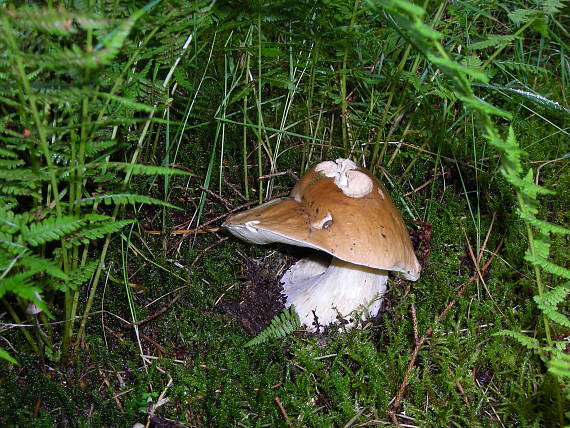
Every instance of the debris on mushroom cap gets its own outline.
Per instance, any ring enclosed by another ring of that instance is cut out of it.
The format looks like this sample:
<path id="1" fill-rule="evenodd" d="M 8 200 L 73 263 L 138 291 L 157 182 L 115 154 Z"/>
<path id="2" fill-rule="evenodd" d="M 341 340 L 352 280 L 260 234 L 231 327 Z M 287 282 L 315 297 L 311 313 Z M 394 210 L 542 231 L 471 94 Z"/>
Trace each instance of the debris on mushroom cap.
<path id="1" fill-rule="evenodd" d="M 277 199 L 242 213 L 229 217 L 223 225 L 233 234 L 247 241 L 260 244 L 276 242 L 318 249 L 347 262 L 372 268 L 402 272 L 405 279 L 418 280 L 421 269 L 413 250 L 406 226 L 381 183 L 367 171 L 359 168 L 350 160 L 340 159 L 335 162 L 322 162 L 308 171 L 291 191 L 290 197 Z M 343 189 L 350 188 L 352 180 L 359 181 L 358 175 L 366 177 L 363 182 L 372 184 L 367 192 L 357 197 L 347 195 Z M 356 180 L 351 175 L 358 172 Z"/>
<path id="2" fill-rule="evenodd" d="M 358 165 L 349 159 L 337 159 L 336 162 L 329 161 L 321 162 L 315 166 L 315 171 L 323 173 L 327 177 L 334 177 L 334 182 L 342 191 L 347 196 L 355 198 L 359 198 L 369 194 L 373 187 L 373 182 L 366 174 L 358 170 Z"/>

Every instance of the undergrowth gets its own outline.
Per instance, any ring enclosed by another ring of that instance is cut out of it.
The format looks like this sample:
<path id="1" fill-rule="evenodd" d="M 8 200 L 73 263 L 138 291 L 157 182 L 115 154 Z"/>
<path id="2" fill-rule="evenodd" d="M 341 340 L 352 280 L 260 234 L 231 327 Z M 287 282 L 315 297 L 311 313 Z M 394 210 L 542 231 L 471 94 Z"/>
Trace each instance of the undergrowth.
<path id="1" fill-rule="evenodd" d="M 390 423 L 391 403 L 401 386 L 416 338 L 433 325 L 433 334 L 421 350 L 395 417 L 408 426 L 564 426 L 570 401 L 568 228 L 570 199 L 568 86 L 570 82 L 568 2 L 556 0 L 521 2 L 409 2 L 404 0 L 300 2 L 134 2 L 92 0 L 47 2 L 3 2 L 0 6 L 0 293 L 0 391 L 0 425 L 38 425 L 119 426 L 147 420 L 158 427 L 178 422 L 190 426 L 352 426 Z M 299 332 L 292 313 L 285 311 L 265 333 L 253 340 L 252 318 L 269 320 L 281 310 L 268 299 L 251 300 L 284 270 L 291 250 L 283 247 L 255 248 L 226 237 L 217 228 L 224 216 L 289 191 L 300 174 L 317 162 L 342 156 L 352 158 L 381 178 L 408 224 L 423 266 L 422 279 L 412 285 L 393 279 L 380 316 L 361 330 L 310 335 Z M 475 275 L 476 279 L 446 318 L 435 320 L 460 286 Z M 262 277 L 246 272 L 249 261 L 271 273 Z"/>

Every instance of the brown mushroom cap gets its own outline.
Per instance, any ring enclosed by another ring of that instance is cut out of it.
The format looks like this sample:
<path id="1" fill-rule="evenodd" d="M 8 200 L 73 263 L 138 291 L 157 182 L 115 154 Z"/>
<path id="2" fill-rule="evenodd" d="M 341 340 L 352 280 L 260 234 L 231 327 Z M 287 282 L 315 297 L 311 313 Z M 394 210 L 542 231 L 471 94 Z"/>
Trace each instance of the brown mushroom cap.
<path id="1" fill-rule="evenodd" d="M 335 179 L 317 171 L 320 163 L 307 172 L 292 190 L 290 197 L 274 200 L 255 208 L 230 217 L 224 224 L 233 234 L 247 241 L 261 244 L 278 242 L 319 249 L 347 262 L 372 268 L 402 272 L 405 278 L 416 281 L 419 277 L 421 267 L 416 259 L 406 226 L 381 183 L 367 171 L 361 168 L 348 171 L 353 174 L 357 171 L 366 175 L 372 182 L 372 188 L 367 194 L 357 197 L 347 196 L 339 185 L 335 184 Z M 365 177 L 359 174 L 359 180 Z"/>

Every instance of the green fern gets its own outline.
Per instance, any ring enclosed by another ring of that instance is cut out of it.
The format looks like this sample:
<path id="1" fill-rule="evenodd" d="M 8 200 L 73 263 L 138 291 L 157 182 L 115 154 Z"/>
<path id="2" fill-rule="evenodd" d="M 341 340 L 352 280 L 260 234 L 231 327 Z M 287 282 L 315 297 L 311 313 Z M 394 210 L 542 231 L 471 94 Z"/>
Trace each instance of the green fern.
<path id="1" fill-rule="evenodd" d="M 178 175 L 195 176 L 190 172 L 178 169 L 157 166 L 151 165 L 131 164 L 118 162 L 108 162 L 101 164 L 102 167 L 106 167 L 120 169 L 125 171 L 129 171 L 132 175 Z"/>
<path id="2" fill-rule="evenodd" d="M 28 226 L 24 225 L 21 229 L 21 235 L 25 242 L 26 242 L 32 246 L 37 246 L 49 242 L 57 240 L 68 234 L 73 232 L 85 225 L 86 220 L 75 216 L 63 216 L 61 217 L 51 217 L 39 222 L 33 223 Z"/>
<path id="3" fill-rule="evenodd" d="M 517 38 L 512 35 L 505 35 L 491 34 L 486 37 L 485 40 L 478 41 L 471 44 L 468 47 L 469 50 L 478 50 L 485 49 L 491 47 L 497 48 L 495 47 L 505 46 L 510 43 Z"/>
<path id="4" fill-rule="evenodd" d="M 133 204 L 139 203 L 144 204 L 159 205 L 175 209 L 181 209 L 169 203 L 154 198 L 136 194 L 122 193 L 118 193 L 116 194 L 110 194 L 98 195 L 77 200 L 75 203 L 82 206 L 87 205 L 92 205 L 98 202 L 102 202 L 106 205 L 116 204 L 114 205 Z"/>
<path id="5" fill-rule="evenodd" d="M 295 310 L 293 304 L 290 307 L 286 308 L 279 314 L 274 317 L 266 328 L 255 337 L 246 343 L 245 343 L 244 347 L 256 346 L 269 340 L 272 338 L 277 339 L 285 337 L 301 326 L 301 323 L 298 315 Z"/>
<path id="6" fill-rule="evenodd" d="M 506 181 L 512 185 L 516 193 L 519 212 L 526 223 L 529 248 L 524 258 L 534 267 L 537 290 L 536 303 L 542 314 L 547 344 L 543 346 L 539 340 L 511 330 L 503 330 L 496 334 L 512 337 L 525 347 L 534 351 L 546 362 L 551 372 L 557 375 L 570 394 L 570 362 L 562 352 L 550 352 L 553 347 L 550 322 L 554 322 L 566 327 L 570 324 L 567 317 L 558 310 L 558 306 L 565 303 L 568 294 L 557 285 L 550 291 L 545 291 L 540 270 L 550 275 L 553 282 L 558 278 L 570 279 L 570 270 L 555 264 L 548 260 L 550 247 L 550 233 L 565 234 L 570 233 L 566 228 L 537 219 L 536 216 L 540 211 L 539 195 L 551 195 L 555 192 L 535 184 L 533 170 L 524 171 L 521 160 L 525 152 L 518 146 L 512 126 L 505 138 L 500 135 L 492 119 L 493 114 L 509 119 L 512 115 L 497 108 L 475 96 L 470 78 L 486 83 L 488 79 L 453 61 L 445 51 L 436 33 L 425 29 L 422 19 L 425 13 L 422 8 L 405 0 L 383 0 L 378 3 L 392 15 L 388 22 L 433 63 L 437 65 L 452 81 L 457 97 L 464 105 L 478 116 L 483 132 L 488 141 L 501 156 L 501 172 Z M 539 18 L 558 13 L 563 5 L 563 1 L 552 0 L 542 3 L 542 9 L 531 12 L 522 12 L 510 15 L 511 21 L 527 25 L 536 22 L 538 31 L 545 33 Z M 500 37 L 494 36 L 470 47 L 480 49 L 493 46 L 501 48 L 506 40 L 514 40 L 515 34 Z M 376 8 L 377 2 L 369 0 L 369 4 Z M 525 26 L 517 31 L 516 35 L 520 36 Z M 540 99 L 541 103 L 546 105 L 545 100 Z M 534 101 L 539 102 L 535 96 Z"/>
<path id="7" fill-rule="evenodd" d="M 515 339 L 522 345 L 529 349 L 529 350 L 538 351 L 542 348 L 541 347 L 540 343 L 536 338 L 530 337 L 518 332 L 510 330 L 501 330 L 493 334 L 496 336 L 506 336 L 511 337 Z"/>
<path id="8" fill-rule="evenodd" d="M 67 238 L 66 243 L 66 247 L 71 247 L 89 243 L 90 241 L 104 238 L 106 235 L 116 233 L 124 227 L 135 222 L 134 220 L 120 220 L 120 221 L 97 223 L 91 224 L 82 228 L 78 233 Z"/>

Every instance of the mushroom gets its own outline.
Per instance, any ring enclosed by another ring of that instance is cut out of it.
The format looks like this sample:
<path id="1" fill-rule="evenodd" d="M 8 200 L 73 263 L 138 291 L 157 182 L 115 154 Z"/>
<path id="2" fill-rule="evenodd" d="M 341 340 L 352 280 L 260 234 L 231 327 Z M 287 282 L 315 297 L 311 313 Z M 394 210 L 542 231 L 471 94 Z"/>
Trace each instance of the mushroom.
<path id="1" fill-rule="evenodd" d="M 348 159 L 320 162 L 305 174 L 292 190 L 289 197 L 276 199 L 244 212 L 229 217 L 222 225 L 234 235 L 246 241 L 258 244 L 281 243 L 311 248 L 329 254 L 333 259 L 329 261 L 320 256 L 303 259 L 289 268 L 281 278 L 287 306 L 294 305 L 302 322 L 312 331 L 316 330 L 315 316 L 321 326 L 336 322 L 339 317 L 353 317 L 352 325 L 362 317 L 375 316 L 380 309 L 382 296 L 385 291 L 389 271 L 401 272 L 406 279 L 414 281 L 419 278 L 421 268 L 415 256 L 406 226 L 381 183 L 370 173 Z"/>

